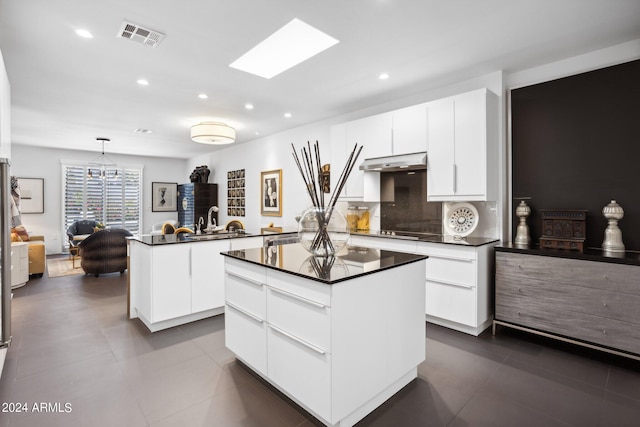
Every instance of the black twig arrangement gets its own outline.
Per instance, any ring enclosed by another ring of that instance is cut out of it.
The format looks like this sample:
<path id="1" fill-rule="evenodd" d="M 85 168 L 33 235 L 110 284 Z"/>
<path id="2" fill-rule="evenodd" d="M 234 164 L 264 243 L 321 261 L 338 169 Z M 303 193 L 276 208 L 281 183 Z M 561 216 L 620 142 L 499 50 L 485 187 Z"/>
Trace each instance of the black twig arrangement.
<path id="1" fill-rule="evenodd" d="M 324 254 L 332 254 L 334 250 L 327 228 L 339 196 L 360 154 L 362 147 L 355 144 L 353 149 L 348 158 L 344 168 L 338 180 L 335 184 L 333 192 L 329 198 L 329 202 L 325 204 L 325 195 L 323 191 L 323 185 L 322 166 L 318 141 L 312 146 L 307 140 L 307 146 L 300 149 L 300 157 L 296 152 L 295 146 L 292 143 L 293 156 L 304 182 L 313 206 L 316 208 L 316 216 L 318 223 L 318 229 L 310 247 L 314 253 L 322 247 Z"/>

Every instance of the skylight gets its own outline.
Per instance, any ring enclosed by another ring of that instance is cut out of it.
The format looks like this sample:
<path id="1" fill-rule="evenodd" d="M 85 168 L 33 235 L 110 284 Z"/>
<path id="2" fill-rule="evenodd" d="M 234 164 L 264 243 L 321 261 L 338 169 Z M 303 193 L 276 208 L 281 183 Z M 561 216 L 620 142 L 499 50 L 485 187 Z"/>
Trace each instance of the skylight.
<path id="1" fill-rule="evenodd" d="M 242 56 L 232 63 L 230 67 L 269 79 L 331 47 L 340 41 L 295 18 Z"/>

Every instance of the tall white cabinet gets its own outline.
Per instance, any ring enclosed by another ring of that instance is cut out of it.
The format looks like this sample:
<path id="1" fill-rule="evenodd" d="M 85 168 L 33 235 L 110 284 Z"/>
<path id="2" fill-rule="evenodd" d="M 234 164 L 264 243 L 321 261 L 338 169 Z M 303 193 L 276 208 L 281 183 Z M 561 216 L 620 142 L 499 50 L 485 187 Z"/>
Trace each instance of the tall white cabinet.
<path id="1" fill-rule="evenodd" d="M 486 89 L 481 89 L 427 103 L 428 115 L 428 142 L 427 149 L 428 155 L 427 176 L 429 201 L 496 201 L 498 197 L 499 161 L 498 97 Z"/>

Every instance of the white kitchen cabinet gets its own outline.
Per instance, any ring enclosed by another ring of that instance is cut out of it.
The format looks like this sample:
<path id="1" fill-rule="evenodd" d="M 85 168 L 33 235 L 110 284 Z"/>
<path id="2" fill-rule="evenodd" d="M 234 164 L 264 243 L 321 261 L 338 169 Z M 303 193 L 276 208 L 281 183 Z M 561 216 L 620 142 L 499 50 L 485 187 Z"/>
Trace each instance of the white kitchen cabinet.
<path id="1" fill-rule="evenodd" d="M 154 323 L 187 315 L 191 313 L 191 269 L 190 254 L 191 248 L 189 244 L 175 244 L 155 247 L 152 256 L 152 267 L 150 271 L 152 278 L 152 308 L 149 320 Z"/>
<path id="2" fill-rule="evenodd" d="M 416 262 L 331 284 L 326 284 L 238 259 L 226 257 L 226 303 L 225 337 L 227 346 L 240 359 L 293 400 L 327 425 L 351 426 L 382 403 L 416 376 L 415 368 L 425 357 L 424 334 L 424 289 L 422 282 L 423 262 Z M 389 303 L 381 317 L 380 308 L 382 303 Z M 295 245 L 285 245 L 284 251 L 292 251 Z M 393 279 L 403 276 L 401 285 Z"/>
<path id="3" fill-rule="evenodd" d="M 392 112 L 392 151 L 387 154 L 398 155 L 427 151 L 427 108 L 425 103 L 397 110 Z"/>
<path id="4" fill-rule="evenodd" d="M 229 250 L 229 239 L 214 241 L 149 245 L 135 240 L 129 240 L 130 267 L 129 271 L 130 293 L 130 318 L 138 318 L 153 332 L 219 314 L 224 311 L 224 261 L 220 252 Z"/>
<path id="5" fill-rule="evenodd" d="M 191 314 L 224 306 L 224 260 L 220 252 L 229 250 L 230 240 L 218 240 L 216 241 L 208 241 L 191 244 L 192 248 L 190 253 L 191 273 Z"/>
<path id="6" fill-rule="evenodd" d="M 29 265 L 28 256 L 28 251 L 29 245 L 25 242 L 13 242 L 11 245 L 11 287 L 12 289 L 24 286 L 28 282 L 29 278 L 28 263 Z"/>
<path id="7" fill-rule="evenodd" d="M 477 336 L 491 324 L 493 316 L 493 311 L 491 305 L 491 274 L 493 262 L 493 250 L 494 244 L 487 244 L 478 247 L 418 242 L 417 247 L 418 252 L 429 256 L 426 262 L 425 280 L 426 288 L 426 315 L 427 321 Z"/>
<path id="8" fill-rule="evenodd" d="M 419 253 L 427 255 L 425 275 L 426 295 L 426 319 L 430 322 L 471 334 L 476 336 L 491 324 L 493 311 L 490 305 L 492 291 L 491 289 L 493 265 L 493 243 L 477 246 L 470 246 L 442 243 L 436 243 L 351 234 L 350 245 L 388 250 Z"/>
<path id="9" fill-rule="evenodd" d="M 392 117 L 390 113 L 386 113 L 332 126 L 331 131 L 331 182 L 332 190 L 337 183 L 346 163 L 348 157 L 352 151 L 356 143 L 363 148 L 342 192 L 340 198 L 344 200 L 373 201 L 379 201 L 379 173 L 371 172 L 366 172 L 359 170 L 359 166 L 365 159 L 386 156 L 391 152 L 392 142 Z"/>
<path id="10" fill-rule="evenodd" d="M 428 201 L 497 201 L 498 191 L 498 128 L 499 124 L 498 113 L 498 100 L 496 95 L 486 89 L 478 90 L 431 102 L 427 104 L 428 113 L 427 140 L 428 163 L 427 167 Z"/>

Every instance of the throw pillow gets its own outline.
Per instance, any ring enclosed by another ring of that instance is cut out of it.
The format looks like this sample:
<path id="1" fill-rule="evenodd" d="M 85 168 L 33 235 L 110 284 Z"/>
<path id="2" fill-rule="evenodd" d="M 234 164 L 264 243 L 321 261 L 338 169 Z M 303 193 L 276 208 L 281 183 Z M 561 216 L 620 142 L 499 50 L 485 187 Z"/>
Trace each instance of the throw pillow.
<path id="1" fill-rule="evenodd" d="M 15 226 L 14 230 L 18 235 L 22 241 L 29 241 L 29 236 L 26 229 L 23 225 L 20 225 L 16 227 Z"/>

